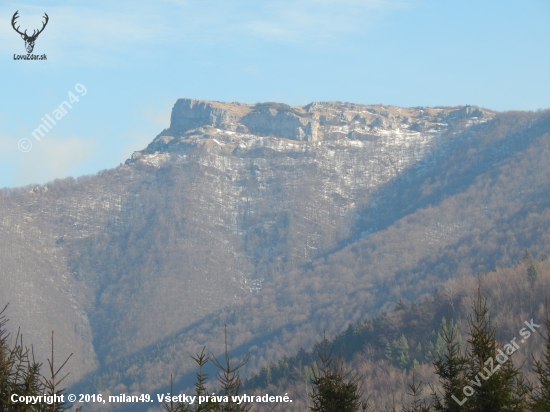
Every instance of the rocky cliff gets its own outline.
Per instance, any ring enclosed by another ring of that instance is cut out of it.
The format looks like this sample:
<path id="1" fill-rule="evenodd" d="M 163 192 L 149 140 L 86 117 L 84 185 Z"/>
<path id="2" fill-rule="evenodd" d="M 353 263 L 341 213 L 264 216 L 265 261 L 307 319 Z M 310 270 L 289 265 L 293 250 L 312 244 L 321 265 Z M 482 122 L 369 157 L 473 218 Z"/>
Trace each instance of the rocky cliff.
<path id="1" fill-rule="evenodd" d="M 206 127 L 212 127 L 224 130 L 242 133 L 248 133 L 263 136 L 274 136 L 303 141 L 312 141 L 316 140 L 319 123 L 315 118 L 314 114 L 299 108 L 295 108 L 279 103 L 263 103 L 252 105 L 248 105 L 240 103 L 227 103 L 189 99 L 178 99 L 172 111 L 170 128 L 164 131 L 161 135 L 175 137 L 190 136 Z"/>
<path id="2" fill-rule="evenodd" d="M 134 153 L 134 159 L 144 154 L 184 151 L 187 147 L 205 139 L 217 143 L 223 142 L 238 146 L 240 138 L 247 140 L 250 136 L 280 138 L 296 141 L 313 142 L 338 140 L 343 137 L 349 140 L 368 141 L 379 141 L 391 135 L 398 139 L 406 135 L 412 140 L 425 140 L 425 136 L 435 136 L 441 134 L 450 124 L 466 119 L 470 119 L 469 124 L 485 122 L 493 116 L 493 112 L 467 106 L 460 108 L 402 108 L 380 105 L 362 105 L 333 102 L 317 102 L 298 107 L 293 107 L 279 103 L 261 103 L 250 105 L 239 103 L 227 103 L 189 99 L 178 99 L 172 110 L 170 127 L 165 129 L 144 151 Z"/>

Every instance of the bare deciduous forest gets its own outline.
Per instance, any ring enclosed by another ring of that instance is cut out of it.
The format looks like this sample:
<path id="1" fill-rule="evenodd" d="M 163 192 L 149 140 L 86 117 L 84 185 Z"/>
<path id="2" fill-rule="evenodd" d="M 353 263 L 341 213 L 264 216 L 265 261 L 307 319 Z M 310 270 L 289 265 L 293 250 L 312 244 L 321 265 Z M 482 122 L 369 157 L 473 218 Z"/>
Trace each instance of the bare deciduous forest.
<path id="1" fill-rule="evenodd" d="M 186 131 L 185 109 L 195 103 L 178 102 L 172 114 L 172 127 L 118 168 L 76 179 L 57 180 L 46 185 L 1 190 L 0 299 L 10 303 L 10 324 L 19 325 L 43 359 L 47 354 L 49 332 L 55 329 L 61 358 L 73 353 L 70 380 L 74 390 L 107 394 L 167 392 L 172 375 L 174 388 L 191 388 L 196 367 L 190 357 L 206 346 L 216 356 L 224 352 L 223 332 L 226 324 L 230 352 L 239 358 L 250 352 L 250 360 L 241 370 L 245 387 L 282 389 L 291 384 L 294 398 L 306 405 L 308 372 L 285 371 L 284 360 L 311 365 L 311 348 L 326 332 L 342 350 L 346 364 L 364 377 L 365 390 L 378 404 L 392 398 L 384 389 L 393 388 L 397 404 L 405 401 L 410 368 L 416 359 L 418 379 L 424 383 L 434 382 L 430 354 L 438 347 L 437 332 L 443 318 L 454 321 L 466 341 L 466 316 L 477 273 L 483 273 L 483 289 L 501 334 L 511 334 L 524 316 L 543 318 L 543 302 L 549 290 L 544 252 L 549 250 L 550 119 L 548 111 L 499 113 L 468 107 L 446 108 L 402 108 L 324 102 L 296 108 L 266 104 L 248 108 L 205 102 L 206 120 Z M 527 247 L 537 263 L 537 279 L 528 279 L 523 258 Z M 531 364 L 523 367 L 528 378 Z"/>

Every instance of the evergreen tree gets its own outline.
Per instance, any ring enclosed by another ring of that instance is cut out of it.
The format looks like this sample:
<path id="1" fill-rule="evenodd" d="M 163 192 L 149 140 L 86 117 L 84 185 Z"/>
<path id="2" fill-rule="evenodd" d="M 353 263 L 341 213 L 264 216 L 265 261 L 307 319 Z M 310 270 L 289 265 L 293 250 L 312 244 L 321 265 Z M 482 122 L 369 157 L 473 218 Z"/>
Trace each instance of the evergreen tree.
<path id="1" fill-rule="evenodd" d="M 62 376 L 60 374 L 63 368 L 72 356 L 72 352 L 59 368 L 56 368 L 54 360 L 55 351 L 54 350 L 54 330 L 51 333 L 51 358 L 47 360 L 48 368 L 48 376 L 41 375 L 40 384 L 36 386 L 37 393 L 52 396 L 56 396 L 60 398 L 66 389 L 58 386 L 66 379 L 69 374 L 68 373 Z M 44 405 L 43 412 L 55 412 L 70 409 L 65 402 L 57 402 L 47 405 L 49 404 Z M 77 412 L 81 409 L 77 408 Z"/>
<path id="2" fill-rule="evenodd" d="M 430 335 L 430 340 L 427 346 L 427 350 L 425 360 L 433 362 L 433 360 L 445 354 L 447 350 L 447 342 L 445 336 L 450 334 L 450 329 L 454 329 L 453 332 L 457 342 L 459 351 L 465 346 L 457 325 L 455 325 L 453 319 L 449 323 L 443 316 L 439 327 L 438 332 L 432 331 Z"/>
<path id="3" fill-rule="evenodd" d="M 536 280 L 538 276 L 538 272 L 535 261 L 528 249 L 526 249 L 524 255 L 523 259 L 524 261 L 527 265 L 527 276 L 529 280 L 534 281 Z"/>
<path id="4" fill-rule="evenodd" d="M 384 356 L 390 363 L 391 365 L 393 362 L 393 353 L 392 348 L 390 342 L 387 342 L 385 346 Z"/>
<path id="5" fill-rule="evenodd" d="M 193 406 L 183 402 L 174 403 L 172 400 L 170 403 L 164 402 L 162 404 L 165 411 L 170 412 L 215 412 L 219 406 L 210 401 L 199 404 L 196 400 Z M 205 353 L 206 347 L 203 347 L 202 351 L 192 358 L 199 367 L 199 371 L 196 373 L 195 392 L 196 399 L 198 400 L 200 396 L 205 396 L 209 395 L 206 388 L 207 374 L 203 372 L 204 366 L 208 363 L 209 358 Z M 172 382 L 172 376 L 171 379 L 171 393 L 173 393 Z"/>
<path id="6" fill-rule="evenodd" d="M 482 298 L 480 286 L 478 288 L 478 296 L 473 306 L 472 313 L 468 319 L 470 332 L 469 347 L 466 355 L 467 359 L 467 374 L 469 378 L 468 386 L 463 390 L 466 395 L 470 394 L 466 401 L 468 411 L 477 412 L 521 411 L 525 395 L 522 387 L 518 388 L 517 384 L 521 374 L 506 354 L 499 349 L 496 337 L 496 330 L 491 323 L 486 300 Z"/>
<path id="7" fill-rule="evenodd" d="M 538 378 L 538 384 L 534 389 L 529 400 L 529 404 L 531 411 L 536 412 L 550 411 L 550 316 L 548 312 L 548 302 L 545 322 L 546 330 L 546 334 L 544 337 L 545 349 L 542 356 L 542 360 L 537 359 L 532 355 L 534 363 L 533 369 Z"/>
<path id="8" fill-rule="evenodd" d="M 446 343 L 443 334 L 448 332 L 447 327 L 443 322 L 445 322 L 445 321 L 444 317 L 442 321 L 442 326 L 440 329 L 441 332 L 438 332 L 434 347 L 434 351 L 432 355 L 434 358 L 440 356 L 444 353 L 445 353 L 446 347 Z"/>
<path id="9" fill-rule="evenodd" d="M 538 275 L 538 271 L 536 267 L 536 265 L 534 261 L 531 261 L 529 265 L 527 271 L 527 275 L 529 279 L 529 280 L 534 281 L 537 279 Z"/>
<path id="10" fill-rule="evenodd" d="M 403 407 L 402 412 L 430 412 L 431 410 L 429 406 L 427 405 L 426 401 L 421 399 L 423 389 L 421 389 L 422 382 L 416 383 L 416 374 L 413 368 L 412 379 L 412 383 L 408 384 L 410 391 L 406 393 L 414 399 L 410 408 Z"/>
<path id="11" fill-rule="evenodd" d="M 467 383 L 465 374 L 467 369 L 467 360 L 461 353 L 458 338 L 459 332 L 457 327 L 454 327 L 450 324 L 441 331 L 441 336 L 445 343 L 445 352 L 437 356 L 433 363 L 435 369 L 435 373 L 438 377 L 443 389 L 442 393 L 437 393 L 432 387 L 433 395 L 433 407 L 436 412 L 459 412 L 466 411 L 467 405 L 460 405 L 463 395 L 463 389 Z"/>
<path id="12" fill-rule="evenodd" d="M 399 300 L 396 306 L 395 307 L 394 311 L 406 310 L 408 307 L 406 303 L 403 299 L 399 299 Z"/>
<path id="13" fill-rule="evenodd" d="M 0 412 L 15 411 L 23 406 L 12 403 L 11 398 L 12 394 L 24 396 L 33 396 L 40 392 L 41 387 L 40 364 L 36 362 L 28 348 L 24 347 L 21 335 L 18 333 L 15 338 L 15 344 L 11 348 L 9 344 L 9 335 L 4 328 L 8 320 L 3 315 L 0 319 Z"/>
<path id="14" fill-rule="evenodd" d="M 253 407 L 244 403 L 233 402 L 233 396 L 239 396 L 239 391 L 242 381 L 239 371 L 248 361 L 250 354 L 246 355 L 243 360 L 239 362 L 235 365 L 234 359 L 228 353 L 227 332 L 225 328 L 225 353 L 223 362 L 221 362 L 214 356 L 212 356 L 213 364 L 220 370 L 217 375 L 217 379 L 221 386 L 221 391 L 220 395 L 227 396 L 228 402 L 219 404 L 218 403 L 217 408 L 213 406 L 213 410 L 217 412 L 249 412 Z"/>
<path id="15" fill-rule="evenodd" d="M 28 405 L 20 403 L 12 403 L 11 398 L 13 394 L 21 396 L 45 396 L 62 395 L 64 390 L 58 387 L 68 374 L 62 377 L 59 376 L 70 357 L 66 359 L 60 367 L 56 369 L 54 362 L 54 344 L 52 331 L 51 352 L 51 359 L 48 359 L 49 373 L 47 377 L 41 373 L 42 365 L 35 360 L 33 351 L 24 346 L 22 337 L 18 332 L 15 337 L 13 346 L 10 345 L 10 334 L 5 330 L 8 320 L 4 314 L 7 304 L 0 313 L 0 412 L 30 411 L 37 412 L 58 412 L 70 409 L 64 402 L 53 402 L 49 404 L 45 402 L 40 402 L 34 405 Z M 79 407 L 76 412 L 80 411 Z"/>
<path id="16" fill-rule="evenodd" d="M 322 351 L 318 348 L 318 356 L 320 363 L 317 368 L 312 368 L 314 376 L 312 383 L 313 389 L 310 395 L 313 404 L 310 408 L 310 412 L 355 412 L 359 410 L 371 410 L 371 405 L 361 403 L 362 395 L 360 377 L 356 375 L 352 375 L 345 371 L 342 359 L 332 355 L 332 351 L 327 352 L 327 343 L 325 338 Z"/>
<path id="17" fill-rule="evenodd" d="M 409 347 L 408 342 L 404 335 L 402 334 L 398 341 L 394 341 L 394 348 L 397 355 L 397 366 L 401 369 L 406 369 L 410 366 Z"/>
<path id="18" fill-rule="evenodd" d="M 427 348 L 426 353 L 424 358 L 426 362 L 429 362 L 433 360 L 436 355 L 435 356 L 436 351 L 435 348 L 435 344 L 430 340 L 427 345 Z M 432 331 L 432 334 L 435 335 L 435 333 L 436 332 Z"/>

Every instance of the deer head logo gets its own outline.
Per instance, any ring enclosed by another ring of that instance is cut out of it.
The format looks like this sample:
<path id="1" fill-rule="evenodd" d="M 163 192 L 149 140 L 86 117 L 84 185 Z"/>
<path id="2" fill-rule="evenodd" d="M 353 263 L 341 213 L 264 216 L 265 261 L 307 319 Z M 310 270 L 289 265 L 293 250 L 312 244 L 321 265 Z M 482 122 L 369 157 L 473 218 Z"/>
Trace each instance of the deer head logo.
<path id="1" fill-rule="evenodd" d="M 25 46 L 28 54 L 33 52 L 34 46 L 36 40 L 39 34 L 43 31 L 47 24 L 49 20 L 48 14 L 44 13 L 45 22 L 43 22 L 43 27 L 39 30 L 34 30 L 31 36 L 27 35 L 27 30 L 24 32 L 19 31 L 19 26 L 15 28 L 16 20 L 19 16 L 17 10 L 12 17 L 12 26 L 17 33 L 19 33 L 25 42 Z"/>

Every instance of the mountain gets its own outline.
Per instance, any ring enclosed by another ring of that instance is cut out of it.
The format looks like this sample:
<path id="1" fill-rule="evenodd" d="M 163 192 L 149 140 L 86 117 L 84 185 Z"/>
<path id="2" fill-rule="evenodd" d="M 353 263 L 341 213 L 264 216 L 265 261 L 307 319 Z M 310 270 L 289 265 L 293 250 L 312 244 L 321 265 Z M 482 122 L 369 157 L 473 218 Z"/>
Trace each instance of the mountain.
<path id="1" fill-rule="evenodd" d="M 50 331 L 54 329 L 59 357 L 75 352 L 69 366 L 73 385 L 106 393 L 152 392 L 166 388 L 173 373 L 176 384 L 185 385 L 194 372 L 189 358 L 206 344 L 210 352 L 221 353 L 225 323 L 231 350 L 237 355 L 251 351 L 248 373 L 287 353 L 312 345 L 323 333 L 336 334 L 363 317 L 395 306 L 399 299 L 413 301 L 449 279 L 516 263 L 527 247 L 535 254 L 548 250 L 549 198 L 550 111 L 499 113 L 475 107 L 404 108 L 321 101 L 297 108 L 280 103 L 241 104 L 179 99 L 173 107 L 170 127 L 159 134 L 146 149 L 135 152 L 124 165 L 90 176 L 0 191 L 0 301 L 10 303 L 10 325 L 21 325 L 26 340 L 34 343 L 38 354 L 46 353 Z"/>

